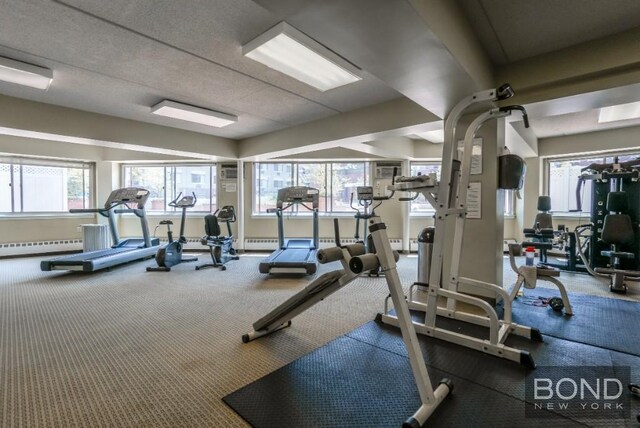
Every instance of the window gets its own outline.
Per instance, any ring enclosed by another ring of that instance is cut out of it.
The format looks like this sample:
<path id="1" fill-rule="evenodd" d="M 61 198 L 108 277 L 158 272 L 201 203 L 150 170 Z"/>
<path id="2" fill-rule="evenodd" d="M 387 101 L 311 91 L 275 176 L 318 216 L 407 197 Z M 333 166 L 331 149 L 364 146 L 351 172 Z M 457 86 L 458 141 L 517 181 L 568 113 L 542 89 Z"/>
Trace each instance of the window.
<path id="1" fill-rule="evenodd" d="M 421 175 L 426 175 L 434 173 L 437 175 L 438 181 L 440 178 L 441 164 L 433 162 L 411 162 L 410 171 L 412 176 Z M 421 193 L 416 200 L 411 201 L 410 212 L 411 214 L 418 215 L 433 214 L 435 211 L 431 205 Z"/>
<path id="2" fill-rule="evenodd" d="M 433 162 L 412 162 L 410 167 L 411 175 L 426 175 L 434 173 L 440 181 L 441 164 Z M 410 213 L 413 215 L 432 215 L 436 212 L 421 193 L 416 200 L 411 201 Z M 508 189 L 505 193 L 505 197 L 504 216 L 513 216 L 515 211 L 514 202 L 515 193 Z"/>
<path id="3" fill-rule="evenodd" d="M 548 165 L 547 186 L 548 194 L 551 199 L 551 208 L 552 212 L 568 213 L 577 209 L 576 191 L 578 180 L 581 174 L 581 169 L 591 164 L 596 163 L 601 164 L 605 162 L 605 156 L 598 157 L 563 159 L 551 159 L 547 161 Z M 592 181 L 586 180 L 581 191 L 582 209 L 585 213 L 590 213 Z"/>
<path id="4" fill-rule="evenodd" d="M 276 207 L 277 193 L 280 188 L 292 186 L 307 186 L 317 188 L 320 192 L 319 213 L 352 213 L 350 206 L 351 193 L 355 192 L 357 186 L 362 186 L 368 183 L 369 168 L 367 162 L 317 162 L 313 163 L 254 163 L 254 203 L 253 210 L 254 214 L 266 213 L 267 209 Z M 306 214 L 304 208 L 299 214 Z"/>
<path id="5" fill-rule="evenodd" d="M 365 162 L 358 163 L 331 163 L 331 192 L 330 196 L 331 206 L 331 212 L 353 212 L 350 206 L 351 194 L 356 192 L 356 187 L 367 185 L 368 181 L 368 168 L 369 164 Z"/>
<path id="6" fill-rule="evenodd" d="M 173 212 L 177 210 L 167 205 L 180 194 L 189 195 L 195 193 L 198 203 L 188 211 L 205 212 L 213 212 L 216 208 L 216 164 L 200 164 L 168 165 L 124 165 L 123 170 L 123 187 L 140 187 L 151 191 L 145 209 L 150 212 Z"/>
<path id="7" fill-rule="evenodd" d="M 515 216 L 515 191 L 513 190 L 505 190 L 504 197 L 504 215 L 507 216 Z"/>
<path id="8" fill-rule="evenodd" d="M 289 187 L 293 185 L 293 165 L 289 163 L 284 164 L 274 163 L 256 163 L 254 171 L 255 187 L 254 212 L 265 213 L 269 209 L 276 207 L 277 195 L 278 189 L 285 187 Z"/>
<path id="9" fill-rule="evenodd" d="M 40 159 L 20 158 L 0 158 L 0 212 L 13 214 L 24 213 L 64 213 L 72 209 L 92 207 L 93 179 L 93 164 L 80 162 L 49 161 Z"/>

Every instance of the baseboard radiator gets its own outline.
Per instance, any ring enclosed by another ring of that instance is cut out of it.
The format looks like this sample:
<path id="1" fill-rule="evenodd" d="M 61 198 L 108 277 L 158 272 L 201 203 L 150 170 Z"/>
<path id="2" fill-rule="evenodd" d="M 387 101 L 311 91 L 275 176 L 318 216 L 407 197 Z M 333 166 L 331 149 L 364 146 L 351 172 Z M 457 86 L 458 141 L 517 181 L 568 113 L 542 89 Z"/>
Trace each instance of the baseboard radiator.
<path id="1" fill-rule="evenodd" d="M 56 240 L 31 242 L 9 243 L 0 243 L 0 257 L 9 256 L 13 256 L 28 255 L 50 253 L 76 251 L 81 251 L 83 247 L 83 239 L 70 239 L 66 240 Z"/>
<path id="2" fill-rule="evenodd" d="M 278 246 L 278 240 L 273 238 L 245 238 L 245 250 L 252 251 L 274 251 Z M 321 238 L 319 243 L 321 248 L 327 248 L 335 246 L 335 240 L 332 238 Z M 395 250 L 402 251 L 402 239 L 390 239 L 391 247 Z M 344 238 L 340 240 L 342 244 L 352 244 L 356 242 L 354 238 Z"/>
<path id="3" fill-rule="evenodd" d="M 26 256 L 39 254 L 54 253 L 77 252 L 83 251 L 84 245 L 83 239 L 62 239 L 57 240 L 30 242 L 10 243 L 0 243 L 0 257 L 21 256 Z M 207 247 L 202 245 L 199 238 L 187 238 L 187 242 L 184 247 L 186 251 L 208 251 Z M 160 240 L 161 245 L 165 244 L 169 241 L 165 238 Z"/>

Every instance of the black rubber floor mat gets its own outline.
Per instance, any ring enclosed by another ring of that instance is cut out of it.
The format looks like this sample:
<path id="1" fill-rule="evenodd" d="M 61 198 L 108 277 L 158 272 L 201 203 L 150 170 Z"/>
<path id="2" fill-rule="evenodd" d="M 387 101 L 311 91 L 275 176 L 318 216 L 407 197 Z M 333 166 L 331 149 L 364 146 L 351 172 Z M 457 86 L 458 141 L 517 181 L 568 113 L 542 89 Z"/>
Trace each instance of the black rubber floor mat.
<path id="1" fill-rule="evenodd" d="M 517 363 L 502 359 L 441 340 L 420 336 L 420 344 L 427 363 L 430 367 L 448 373 L 452 373 L 465 380 L 505 394 L 515 399 L 525 401 L 525 383 L 527 378 L 534 375 L 535 371 L 524 367 Z M 513 336 L 506 341 L 508 345 L 530 351 L 536 364 L 540 366 L 584 367 L 589 366 L 611 366 L 613 375 L 616 366 L 631 367 L 631 376 L 633 380 L 640 379 L 640 357 L 556 338 L 545 336 L 543 342 L 532 342 L 523 338 Z M 403 356 L 407 355 L 399 330 L 391 326 L 381 325 L 372 321 L 350 332 L 347 336 Z M 596 427 L 637 426 L 634 421 L 586 419 L 577 412 L 575 419 L 583 424 Z M 440 325 L 459 332 L 463 331 L 467 334 L 477 333 L 478 327 L 450 320 L 441 320 Z M 631 405 L 633 414 L 640 410 L 640 400 L 632 400 Z"/>
<path id="2" fill-rule="evenodd" d="M 638 356 L 640 355 L 640 303 L 611 298 L 606 298 L 570 292 L 569 296 L 575 316 L 568 317 L 547 307 L 531 306 L 531 298 L 539 297 L 560 296 L 557 291 L 539 288 L 533 290 L 526 290 L 527 298 L 519 298 L 514 301 L 513 308 L 513 319 L 515 323 L 537 327 L 543 334 L 572 341 L 600 347 Z"/>
<path id="3" fill-rule="evenodd" d="M 352 338 L 344 336 L 225 397 L 224 401 L 254 427 L 397 427 L 419 407 L 418 393 L 407 358 L 397 353 L 388 351 Z M 525 403 L 519 399 L 435 369 L 430 369 L 431 380 L 435 384 L 443 377 L 450 377 L 454 383 L 454 391 L 431 417 L 427 423 L 430 427 L 540 427 L 541 419 L 525 419 Z M 580 425 L 568 419 L 553 419 L 554 427 L 571 427 Z M 369 328 L 378 328 L 375 324 L 368 323 Z"/>

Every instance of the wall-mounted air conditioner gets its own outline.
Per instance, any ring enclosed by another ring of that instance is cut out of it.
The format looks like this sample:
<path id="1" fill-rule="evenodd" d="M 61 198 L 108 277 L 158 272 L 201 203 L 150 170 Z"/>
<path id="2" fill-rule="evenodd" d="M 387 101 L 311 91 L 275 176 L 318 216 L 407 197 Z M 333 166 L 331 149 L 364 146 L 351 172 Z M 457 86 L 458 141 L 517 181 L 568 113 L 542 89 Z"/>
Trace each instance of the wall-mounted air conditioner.
<path id="1" fill-rule="evenodd" d="M 375 179 L 391 179 L 394 173 L 394 169 L 396 169 L 398 175 L 402 174 L 402 162 L 376 162 L 375 167 Z"/>
<path id="2" fill-rule="evenodd" d="M 238 172 L 237 165 L 235 164 L 223 164 L 221 165 L 220 176 L 221 180 L 236 180 L 238 177 Z"/>

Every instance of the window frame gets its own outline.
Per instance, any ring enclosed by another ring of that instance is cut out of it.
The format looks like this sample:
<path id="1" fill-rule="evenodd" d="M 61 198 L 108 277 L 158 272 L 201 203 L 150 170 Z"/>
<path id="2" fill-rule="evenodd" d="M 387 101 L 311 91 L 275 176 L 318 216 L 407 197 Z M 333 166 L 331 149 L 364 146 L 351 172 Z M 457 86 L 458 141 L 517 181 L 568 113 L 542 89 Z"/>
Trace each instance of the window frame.
<path id="1" fill-rule="evenodd" d="M 413 200 L 409 206 L 409 218 L 432 218 L 435 214 L 435 209 L 432 207 L 425 211 L 415 211 L 411 208 L 413 208 Z M 409 171 L 412 176 L 412 166 L 427 166 L 425 165 L 434 166 L 439 166 L 441 172 L 442 164 L 442 160 L 419 160 L 417 161 L 410 161 L 409 166 Z M 426 203 L 428 204 L 428 200 Z"/>
<path id="2" fill-rule="evenodd" d="M 180 209 L 167 210 L 167 204 L 171 201 L 169 191 L 174 191 L 174 189 L 167 189 L 167 168 L 194 167 L 210 167 L 210 176 L 208 181 L 210 199 L 209 210 L 200 210 L 188 209 L 186 215 L 200 216 L 204 213 L 211 213 L 218 208 L 218 164 L 214 162 L 210 163 L 205 162 L 183 163 L 135 163 L 131 163 L 124 163 L 121 165 L 120 180 L 122 187 L 128 187 L 129 185 L 126 181 L 126 169 L 131 167 L 148 168 L 152 167 L 156 168 L 160 167 L 163 168 L 163 188 L 164 210 L 146 210 L 147 216 L 161 216 L 180 215 L 181 211 Z M 176 186 L 175 179 L 173 185 Z M 215 198 L 213 197 L 215 191 Z"/>
<path id="3" fill-rule="evenodd" d="M 544 194 L 549 195 L 550 193 L 550 184 L 551 162 L 566 161 L 573 161 L 585 159 L 601 158 L 603 163 L 606 163 L 607 158 L 612 158 L 618 156 L 634 155 L 640 157 L 640 151 L 636 150 L 618 150 L 614 151 L 609 151 L 593 153 L 585 153 L 574 155 L 565 155 L 544 157 L 542 164 Z M 591 215 L 590 211 L 584 211 L 576 212 L 551 210 L 554 216 L 561 218 L 579 218 Z M 574 192 L 569 196 L 574 197 Z"/>
<path id="4" fill-rule="evenodd" d="M 291 165 L 291 180 L 292 186 L 300 186 L 299 165 L 324 165 L 325 170 L 324 181 L 324 189 L 319 189 L 321 194 L 324 199 L 324 205 L 325 209 L 318 211 L 319 216 L 334 216 L 339 217 L 346 216 L 350 217 L 354 215 L 354 210 L 344 211 L 335 211 L 333 208 L 334 204 L 333 197 L 333 164 L 362 164 L 363 173 L 365 186 L 371 182 L 371 169 L 368 161 L 326 161 L 310 160 L 308 161 L 300 160 L 298 161 L 275 161 L 253 162 L 252 179 L 252 199 L 251 204 L 252 208 L 252 216 L 257 217 L 269 217 L 273 215 L 264 211 L 260 211 L 258 205 L 260 186 L 259 168 L 261 164 L 280 164 Z M 300 211 L 297 206 L 294 209 L 287 212 L 287 217 L 307 217 L 311 215 L 311 212 L 303 209 Z"/>
<path id="5" fill-rule="evenodd" d="M 48 217 L 85 217 L 92 216 L 85 213 L 71 213 L 68 211 L 25 211 L 24 184 L 24 174 L 23 167 L 42 167 L 74 169 L 82 169 L 83 208 L 95 208 L 96 204 L 95 186 L 96 180 L 96 166 L 95 162 L 53 158 L 45 158 L 25 156 L 0 156 L 0 163 L 10 165 L 9 183 L 10 191 L 10 199 L 11 211 L 6 211 L 0 212 L 0 217 L 5 218 L 19 218 L 24 219 Z M 16 201 L 16 167 L 19 178 L 19 201 Z M 88 188 L 88 196 L 84 198 L 84 190 Z M 16 207 L 17 203 L 21 206 Z"/>

